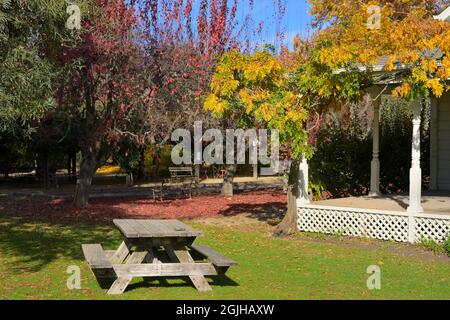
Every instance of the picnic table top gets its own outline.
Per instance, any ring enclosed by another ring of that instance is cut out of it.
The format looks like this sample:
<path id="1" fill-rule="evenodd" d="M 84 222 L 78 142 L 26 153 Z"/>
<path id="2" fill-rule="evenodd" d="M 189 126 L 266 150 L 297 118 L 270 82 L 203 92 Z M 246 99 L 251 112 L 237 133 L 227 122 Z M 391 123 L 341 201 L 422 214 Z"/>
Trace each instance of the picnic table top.
<path id="1" fill-rule="evenodd" d="M 177 220 L 152 220 L 130 219 L 115 219 L 113 222 L 125 237 L 130 239 L 143 238 L 164 238 L 168 237 L 173 238 L 185 238 L 198 237 L 204 234 Z"/>

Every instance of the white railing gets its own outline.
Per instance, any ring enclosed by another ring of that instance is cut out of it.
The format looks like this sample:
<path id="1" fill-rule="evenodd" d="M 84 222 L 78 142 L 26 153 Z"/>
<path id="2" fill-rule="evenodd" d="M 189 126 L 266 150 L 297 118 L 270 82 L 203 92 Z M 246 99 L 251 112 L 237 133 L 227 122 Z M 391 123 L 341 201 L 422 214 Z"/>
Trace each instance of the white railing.
<path id="1" fill-rule="evenodd" d="M 383 240 L 391 240 L 401 242 L 409 242 L 413 243 L 418 242 L 423 239 L 433 240 L 440 243 L 444 242 L 450 234 L 450 216 L 430 214 L 411 214 L 406 212 L 388 211 L 365 209 L 340 207 L 313 205 L 303 205 L 298 207 L 298 227 L 300 231 L 309 232 L 315 232 L 329 234 L 340 234 L 349 236 L 373 238 Z"/>

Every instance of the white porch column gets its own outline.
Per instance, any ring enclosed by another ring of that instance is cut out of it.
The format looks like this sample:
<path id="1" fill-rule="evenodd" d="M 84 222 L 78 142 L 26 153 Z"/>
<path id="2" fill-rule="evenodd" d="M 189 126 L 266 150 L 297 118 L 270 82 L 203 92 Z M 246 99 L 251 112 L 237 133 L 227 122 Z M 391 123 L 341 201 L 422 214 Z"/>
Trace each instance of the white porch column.
<path id="1" fill-rule="evenodd" d="M 424 211 L 421 204 L 422 182 L 422 173 L 420 159 L 421 161 L 420 145 L 421 135 L 420 131 L 421 121 L 421 106 L 422 100 L 418 99 L 412 102 L 413 120 L 412 154 L 412 164 L 410 172 L 410 185 L 409 206 L 407 211 L 411 213 L 420 213 Z"/>
<path id="2" fill-rule="evenodd" d="M 305 205 L 310 203 L 309 196 L 309 166 L 307 160 L 305 156 L 303 156 L 299 168 L 299 193 L 297 201 L 297 206 L 300 206 Z"/>
<path id="3" fill-rule="evenodd" d="M 374 115 L 372 128 L 373 138 L 373 146 L 371 168 L 371 180 L 369 196 L 377 197 L 381 195 L 379 186 L 380 184 L 380 163 L 379 156 L 380 152 L 379 148 L 379 126 L 380 116 L 381 96 L 379 92 L 371 93 L 370 99 L 373 107 Z"/>

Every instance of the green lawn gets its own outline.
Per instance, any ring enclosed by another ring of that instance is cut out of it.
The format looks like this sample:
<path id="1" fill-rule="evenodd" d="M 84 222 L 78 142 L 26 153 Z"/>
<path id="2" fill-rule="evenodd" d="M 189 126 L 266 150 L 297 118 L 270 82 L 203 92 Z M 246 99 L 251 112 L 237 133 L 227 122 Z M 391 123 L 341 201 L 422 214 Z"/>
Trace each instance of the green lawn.
<path id="1" fill-rule="evenodd" d="M 28 223 L 21 219 L 0 217 L 0 299 L 352 299 L 356 298 L 367 299 L 450 299 L 450 266 L 448 262 L 438 262 L 388 253 L 378 250 L 367 250 L 337 244 L 304 242 L 297 239 L 283 240 L 275 239 L 257 232 L 242 232 L 227 228 L 221 228 L 193 222 L 187 222 L 205 233 L 205 237 L 198 239 L 239 262 L 240 266 L 233 269 L 228 273 L 229 278 L 213 279 L 213 293 L 198 293 L 185 279 L 172 279 L 161 286 L 158 279 L 136 279 L 122 296 L 108 296 L 98 285 L 84 261 L 80 247 L 82 243 L 102 243 L 106 249 L 114 249 L 120 242 L 120 234 L 112 225 L 80 224 L 61 225 L 46 223 Z M 369 291 L 366 286 L 367 275 L 366 270 L 369 265 L 379 265 L 382 270 L 382 289 L 378 291 Z M 67 266 L 81 266 L 82 290 L 70 290 L 66 288 Z"/>

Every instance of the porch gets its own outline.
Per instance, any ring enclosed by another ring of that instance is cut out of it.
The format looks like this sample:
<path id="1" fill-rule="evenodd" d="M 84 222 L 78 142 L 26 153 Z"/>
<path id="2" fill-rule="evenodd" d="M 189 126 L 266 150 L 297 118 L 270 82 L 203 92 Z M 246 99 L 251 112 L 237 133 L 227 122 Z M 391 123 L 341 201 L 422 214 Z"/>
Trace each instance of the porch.
<path id="1" fill-rule="evenodd" d="M 409 194 L 384 194 L 379 197 L 362 196 L 364 197 L 352 197 L 319 201 L 311 203 L 312 205 L 333 207 L 366 209 L 391 211 L 398 212 L 406 212 L 409 205 Z M 450 191 L 429 191 L 423 193 L 422 200 L 422 206 L 425 214 L 445 215 L 450 217 Z"/>
<path id="2" fill-rule="evenodd" d="M 432 240 L 442 244 L 450 234 L 450 192 L 424 192 L 421 203 L 423 211 L 419 212 L 408 211 L 410 195 L 391 195 L 354 197 L 313 202 L 309 203 L 298 203 L 298 227 L 301 232 L 315 232 L 329 234 L 338 234 L 348 236 L 372 238 L 381 240 L 416 243 L 425 240 Z"/>
<path id="3" fill-rule="evenodd" d="M 441 99 L 431 98 L 431 156 L 430 161 L 431 173 L 430 182 L 432 191 L 425 193 L 423 187 L 421 161 L 421 116 L 423 99 L 417 99 L 411 102 L 413 128 L 412 133 L 410 182 L 409 194 L 399 195 L 385 195 L 380 192 L 380 123 L 380 110 L 383 95 L 389 94 L 389 87 L 374 86 L 368 90 L 373 109 L 372 133 L 373 137 L 370 190 L 369 195 L 365 197 L 336 199 L 311 203 L 309 192 L 309 170 L 306 158 L 300 163 L 299 192 L 297 201 L 298 211 L 298 227 L 300 231 L 327 233 L 394 241 L 416 243 L 426 239 L 442 243 L 450 236 L 450 193 L 444 179 L 450 172 L 447 168 L 449 161 L 446 140 L 448 136 L 444 130 L 447 118 L 441 115 L 444 105 L 448 107 L 450 94 Z"/>

